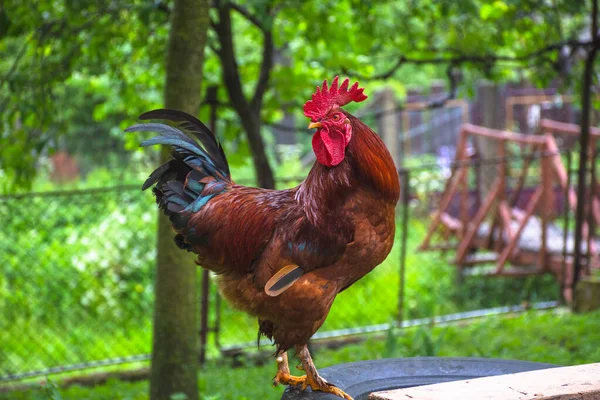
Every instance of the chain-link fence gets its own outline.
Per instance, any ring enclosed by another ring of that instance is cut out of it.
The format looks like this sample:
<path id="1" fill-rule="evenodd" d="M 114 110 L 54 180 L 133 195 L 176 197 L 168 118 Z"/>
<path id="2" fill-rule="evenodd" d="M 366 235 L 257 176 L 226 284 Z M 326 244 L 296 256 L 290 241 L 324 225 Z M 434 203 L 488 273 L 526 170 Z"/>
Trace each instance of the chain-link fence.
<path id="1" fill-rule="evenodd" d="M 156 231 L 156 208 L 151 194 L 141 192 L 137 186 L 100 190 L 0 197 L 0 260 L 3 270 L 0 280 L 0 326 L 0 381 L 6 381 L 58 371 L 148 358 L 151 348 Z M 451 194 L 446 208 L 441 210 L 454 176 L 462 170 L 454 165 L 429 164 L 401 171 L 402 199 L 397 209 L 397 235 L 394 247 L 385 262 L 338 296 L 327 320 L 316 336 L 321 338 L 382 330 L 403 320 L 425 318 L 493 307 L 559 300 L 560 285 L 551 270 L 514 275 L 498 274 L 491 280 L 480 268 L 496 269 L 497 259 L 475 264 L 477 255 L 500 254 L 511 238 L 468 243 L 464 258 L 457 264 L 457 253 L 485 200 L 481 187 L 482 176 L 475 171 L 484 164 L 482 160 L 470 160 L 462 167 L 470 170 L 456 192 Z M 212 330 L 208 353 L 212 357 L 256 343 L 257 322 L 219 299 L 211 279 L 209 317 Z M 541 153 L 530 162 L 522 185 L 520 171 L 524 170 L 524 157 L 507 157 L 502 160 L 506 169 L 504 192 L 507 202 L 518 187 L 520 192 L 510 207 L 512 225 L 518 222 L 541 182 L 543 163 Z M 567 198 L 559 185 L 552 185 L 556 200 L 550 222 L 557 230 L 565 226 L 572 232 L 574 225 L 572 214 L 561 200 Z M 555 155 L 563 163 L 571 188 L 574 182 L 573 159 L 565 154 Z M 491 208 L 481 219 L 481 225 L 503 227 L 494 217 L 503 213 Z M 430 251 L 423 251 L 423 243 L 431 230 Z M 446 214 L 435 229 L 430 228 L 441 211 Z M 512 267 L 518 247 L 507 261 L 506 271 Z M 280 181 L 281 186 L 294 186 L 298 179 Z M 538 220 L 543 208 L 536 207 L 531 220 Z"/>
<path id="2" fill-rule="evenodd" d="M 155 266 L 156 213 L 151 195 L 141 192 L 140 187 L 118 187 L 113 189 L 8 196 L 0 197 L 0 266 L 0 307 L 2 311 L 0 323 L 0 381 L 91 365 L 91 361 L 117 362 L 126 357 L 130 360 L 143 359 L 150 352 L 153 305 L 153 286 Z"/>

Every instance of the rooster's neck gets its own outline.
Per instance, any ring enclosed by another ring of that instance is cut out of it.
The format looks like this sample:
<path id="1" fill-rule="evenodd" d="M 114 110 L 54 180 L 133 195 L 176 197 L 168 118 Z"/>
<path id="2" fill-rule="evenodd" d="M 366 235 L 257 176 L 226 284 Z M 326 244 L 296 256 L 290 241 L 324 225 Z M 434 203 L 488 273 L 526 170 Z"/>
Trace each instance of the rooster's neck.
<path id="1" fill-rule="evenodd" d="M 335 167 L 327 167 L 316 161 L 304 182 L 297 188 L 296 199 L 303 207 L 309 219 L 315 224 L 320 223 L 335 208 L 343 205 L 348 195 L 360 190 L 367 190 L 373 192 L 385 201 L 396 204 L 399 198 L 400 189 L 398 174 L 391 155 L 378 135 L 359 120 L 351 115 L 347 114 L 352 124 L 353 130 L 352 138 L 346 150 L 346 155 L 344 161 Z"/>
<path id="2" fill-rule="evenodd" d="M 332 211 L 343 205 L 348 194 L 352 192 L 355 182 L 351 164 L 345 160 L 335 167 L 331 168 L 323 165 L 316 160 L 305 180 L 298 186 L 296 194 L 296 199 L 313 225 L 318 226 L 324 223 L 328 215 Z"/>
<path id="3" fill-rule="evenodd" d="M 378 135 L 360 120 L 350 114 L 346 114 L 351 121 L 353 132 L 352 139 L 349 144 L 347 149 L 346 158 L 353 166 L 356 178 L 360 182 L 359 184 L 370 186 L 377 194 L 387 201 L 396 204 L 399 198 L 400 188 L 398 173 L 393 160 L 386 146 Z"/>

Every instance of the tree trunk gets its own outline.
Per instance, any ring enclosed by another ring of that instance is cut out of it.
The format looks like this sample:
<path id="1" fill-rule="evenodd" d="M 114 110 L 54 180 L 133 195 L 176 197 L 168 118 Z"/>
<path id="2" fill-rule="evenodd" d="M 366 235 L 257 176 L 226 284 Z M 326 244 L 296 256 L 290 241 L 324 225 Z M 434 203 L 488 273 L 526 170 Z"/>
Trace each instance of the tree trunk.
<path id="1" fill-rule="evenodd" d="M 257 88 L 252 100 L 248 101 L 244 95 L 234 48 L 230 7 L 225 3 L 217 2 L 219 21 L 214 27 L 215 32 L 219 38 L 220 48 L 217 53 L 221 61 L 223 80 L 232 105 L 239 117 L 248 138 L 258 183 L 260 187 L 271 189 L 275 187 L 274 175 L 265 151 L 264 142 L 261 135 L 261 126 L 260 113 L 262 106 L 262 99 L 268 84 L 270 71 L 273 63 L 272 59 L 273 47 L 271 31 L 263 30 L 264 39 L 263 60 Z"/>
<path id="2" fill-rule="evenodd" d="M 155 306 L 152 361 L 150 381 L 150 399 L 155 400 L 169 400 L 173 394 L 184 394 L 187 400 L 198 400 L 197 371 L 197 298 L 196 294 L 197 270 L 191 255 L 175 246 L 173 239 L 173 234 L 169 220 L 161 213 L 159 217 L 157 271 L 155 290 Z M 165 107 L 187 112 L 194 115 L 198 113 L 201 100 L 201 87 L 204 52 L 209 21 L 207 0 L 175 0 L 171 18 L 171 25 L 166 66 Z M 169 157 L 169 149 L 165 148 L 162 153 L 163 160 Z"/>
<path id="3" fill-rule="evenodd" d="M 498 157 L 498 140 L 490 139 L 483 137 L 476 137 L 476 145 L 480 155 L 483 160 L 483 164 L 480 169 L 481 195 L 482 200 L 487 195 L 495 178 L 498 176 L 499 164 L 489 161 L 484 161 Z M 489 82 L 482 82 L 482 97 L 481 101 L 482 105 L 483 122 L 483 126 L 494 129 L 502 129 L 502 123 L 499 112 L 504 105 L 499 104 L 500 97 L 500 89 L 497 84 Z"/>
<path id="4" fill-rule="evenodd" d="M 582 251 L 581 246 L 583 242 L 583 236 L 585 217 L 586 200 L 591 201 L 586 198 L 586 182 L 588 178 L 588 171 L 590 167 L 588 161 L 588 153 L 590 149 L 589 133 L 590 133 L 591 100 L 595 60 L 598 49 L 594 43 L 594 47 L 590 50 L 586 59 L 581 90 L 581 105 L 582 109 L 580 139 L 578 179 L 577 182 L 577 197 L 576 220 L 574 243 L 574 273 L 573 288 L 575 288 L 580 277 L 582 265 Z M 597 0 L 593 2 L 593 19 L 592 38 L 596 41 L 597 33 L 597 19 L 598 5 Z M 591 250 L 587 248 L 587 253 Z"/>

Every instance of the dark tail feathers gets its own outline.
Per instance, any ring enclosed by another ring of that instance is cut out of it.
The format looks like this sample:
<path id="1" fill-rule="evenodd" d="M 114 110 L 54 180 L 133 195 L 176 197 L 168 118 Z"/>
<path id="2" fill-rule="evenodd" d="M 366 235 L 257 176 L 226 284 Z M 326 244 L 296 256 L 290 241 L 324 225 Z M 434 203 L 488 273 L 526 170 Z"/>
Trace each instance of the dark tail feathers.
<path id="1" fill-rule="evenodd" d="M 153 171 L 143 185 L 142 191 L 157 183 L 153 190 L 160 206 L 168 216 L 184 211 L 197 212 L 214 196 L 223 191 L 231 182 L 229 166 L 222 147 L 213 133 L 198 119 L 182 111 L 163 109 L 159 109 L 141 114 L 139 120 L 162 119 L 172 122 L 173 126 L 160 123 L 152 123 L 138 124 L 126 129 L 126 132 L 145 131 L 156 132 L 160 135 L 141 143 L 142 147 L 161 144 L 173 146 L 173 158 Z"/>

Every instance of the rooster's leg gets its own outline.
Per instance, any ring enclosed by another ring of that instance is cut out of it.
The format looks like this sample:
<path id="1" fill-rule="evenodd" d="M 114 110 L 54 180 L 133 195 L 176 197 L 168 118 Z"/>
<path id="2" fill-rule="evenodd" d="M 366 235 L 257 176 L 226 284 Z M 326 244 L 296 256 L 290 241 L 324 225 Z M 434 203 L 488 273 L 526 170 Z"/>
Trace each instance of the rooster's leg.
<path id="1" fill-rule="evenodd" d="M 282 352 L 277 355 L 277 362 L 278 370 L 276 375 L 273 380 L 273 385 L 276 386 L 279 384 L 294 386 L 300 386 L 303 391 L 309 386 L 315 391 L 321 391 L 334 394 L 347 400 L 352 400 L 352 398 L 340 389 L 329 383 L 321 377 L 319 375 L 315 367 L 307 347 L 305 345 L 296 347 L 297 354 L 301 361 L 301 369 L 299 365 L 298 368 L 303 370 L 308 374 L 300 377 L 291 376 L 288 361 L 287 352 Z"/>
<path id="2" fill-rule="evenodd" d="M 309 385 L 313 391 L 321 391 L 333 394 L 348 400 L 353 400 L 350 396 L 334 385 L 329 383 L 319 375 L 315 367 L 308 349 L 306 345 L 296 346 L 297 355 L 301 361 L 302 367 L 306 374 L 305 380 L 302 385 L 303 390 Z"/>
<path id="3" fill-rule="evenodd" d="M 291 375 L 288 362 L 287 352 L 282 352 L 277 355 L 277 362 L 278 370 L 276 375 L 273 380 L 273 385 L 276 386 L 279 384 L 296 386 L 299 385 L 304 385 L 306 378 L 306 376 L 298 377 Z"/>

